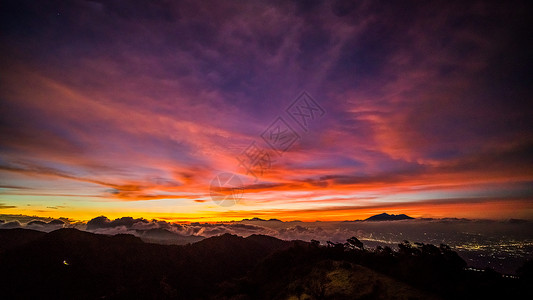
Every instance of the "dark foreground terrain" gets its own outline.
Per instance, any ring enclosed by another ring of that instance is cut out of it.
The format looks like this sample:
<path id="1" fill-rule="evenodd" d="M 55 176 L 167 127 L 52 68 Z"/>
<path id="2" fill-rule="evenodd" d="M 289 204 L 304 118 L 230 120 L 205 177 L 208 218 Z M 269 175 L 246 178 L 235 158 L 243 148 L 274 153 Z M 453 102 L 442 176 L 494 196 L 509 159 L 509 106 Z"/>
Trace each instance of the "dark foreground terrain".
<path id="1" fill-rule="evenodd" d="M 520 278 L 509 278 L 490 270 L 478 271 L 468 270 L 464 261 L 448 247 L 404 242 L 397 251 L 387 248 L 366 249 L 355 237 L 342 244 L 329 243 L 322 247 L 318 242 L 284 241 L 269 236 L 255 235 L 245 238 L 228 234 L 210 238 L 185 246 L 161 245 L 146 243 L 131 235 L 104 236 L 73 229 L 62 229 L 47 233 L 24 229 L 0 229 L 0 282 L 3 299 L 179 299 L 467 299 L 494 299 L 531 298 L 533 282 L 531 261 L 519 270 Z"/>

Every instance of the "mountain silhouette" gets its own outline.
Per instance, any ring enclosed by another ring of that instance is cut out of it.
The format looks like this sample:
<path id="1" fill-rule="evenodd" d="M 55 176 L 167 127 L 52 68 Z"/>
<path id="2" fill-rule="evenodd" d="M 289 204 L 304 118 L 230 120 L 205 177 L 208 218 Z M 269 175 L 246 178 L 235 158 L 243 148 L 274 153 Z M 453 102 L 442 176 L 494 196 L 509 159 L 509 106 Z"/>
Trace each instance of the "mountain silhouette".
<path id="1" fill-rule="evenodd" d="M 201 298 L 217 287 L 218 283 L 237 276 L 243 276 L 261 260 L 274 251 L 290 247 L 293 243 L 265 236 L 252 236 L 245 238 L 227 234 L 210 238 L 187 246 L 163 245 L 147 243 L 132 235 L 122 234 L 111 236 L 97 234 L 66 228 L 47 233 L 23 229 L 1 230 L 0 237 L 4 251 L 0 257 L 1 272 L 0 281 L 11 289 L 4 290 L 8 299 L 39 297 L 44 294 L 71 299 L 116 298 L 152 298 L 155 294 L 164 298 L 169 295 L 188 299 Z M 161 286 L 173 287 L 169 290 L 162 289 Z"/>
<path id="2" fill-rule="evenodd" d="M 249 219 L 242 219 L 241 222 L 244 221 L 250 221 L 267 222 L 284 222 L 278 219 L 273 218 L 266 220 L 268 219 L 263 219 L 256 217 Z"/>
<path id="3" fill-rule="evenodd" d="M 36 239 L 40 238 L 46 234 L 46 233 L 40 231 L 25 229 L 17 228 L 12 229 L 0 229 L 0 253 L 10 249 L 16 248 L 18 246 L 23 245 L 27 243 Z"/>
<path id="4" fill-rule="evenodd" d="M 129 234 L 103 235 L 67 228 L 47 233 L 25 229 L 0 229 L 0 282 L 3 299 L 63 298 L 68 299 L 385 299 L 396 298 L 400 299 L 515 298 L 533 296 L 529 287 L 533 284 L 530 263 L 519 271 L 525 277 L 521 280 L 505 278 L 491 269 L 482 272 L 465 270 L 466 264 L 449 246 L 402 242 L 395 251 L 389 247 L 370 249 L 361 245 L 353 247 L 356 237 L 349 238 L 347 243 L 328 242 L 327 247 L 318 242 L 286 241 L 264 235 L 239 236 L 228 234 L 207 238 L 195 243 L 184 245 L 166 245 L 147 243 L 141 238 Z M 154 231 L 153 234 L 171 237 L 166 231 Z"/>
<path id="5" fill-rule="evenodd" d="M 415 219 L 412 217 L 408 216 L 404 214 L 395 215 L 393 214 L 382 213 L 382 214 L 375 215 L 368 218 L 363 221 L 391 221 L 400 220 Z"/>

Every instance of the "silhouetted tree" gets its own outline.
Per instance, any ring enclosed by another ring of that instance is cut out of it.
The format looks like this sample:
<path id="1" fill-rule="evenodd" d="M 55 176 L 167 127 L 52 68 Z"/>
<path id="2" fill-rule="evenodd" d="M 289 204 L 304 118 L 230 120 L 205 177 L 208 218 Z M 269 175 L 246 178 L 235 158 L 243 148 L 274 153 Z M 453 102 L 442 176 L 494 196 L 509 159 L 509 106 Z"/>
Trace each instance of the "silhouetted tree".
<path id="1" fill-rule="evenodd" d="M 347 248 L 352 249 L 356 249 L 363 250 L 364 248 L 363 243 L 355 237 L 354 236 L 348 239 L 346 244 Z"/>
<path id="2" fill-rule="evenodd" d="M 394 253 L 394 251 L 388 246 L 383 247 L 381 246 L 377 246 L 375 250 L 375 253 L 383 255 L 388 255 L 392 256 Z"/>
<path id="3" fill-rule="evenodd" d="M 412 245 L 409 241 L 405 240 L 402 243 L 398 244 L 398 248 L 399 248 L 398 252 L 400 255 L 411 256 L 419 255 L 421 252 L 421 251 Z"/>

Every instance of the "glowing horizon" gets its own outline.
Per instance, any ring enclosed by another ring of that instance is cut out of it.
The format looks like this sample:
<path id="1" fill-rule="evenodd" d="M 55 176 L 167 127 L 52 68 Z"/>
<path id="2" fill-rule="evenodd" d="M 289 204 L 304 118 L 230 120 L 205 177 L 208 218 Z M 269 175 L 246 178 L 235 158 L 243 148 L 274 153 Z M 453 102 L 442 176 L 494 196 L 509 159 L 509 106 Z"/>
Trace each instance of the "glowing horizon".
<path id="1" fill-rule="evenodd" d="M 23 214 L 88 220 L 97 216 L 159 218 L 187 221 L 228 221 L 254 217 L 309 221 L 358 220 L 377 213 L 404 213 L 414 217 L 518 218 L 533 219 L 533 140 L 528 69 L 524 35 L 513 29 L 520 23 L 494 6 L 484 10 L 466 3 L 462 11 L 434 7 L 437 16 L 431 17 L 413 8 L 408 19 L 394 14 L 394 7 L 383 10 L 364 4 L 342 13 L 325 4 L 306 8 L 294 3 L 281 4 L 224 2 L 133 5 L 124 13 L 105 3 L 80 1 L 62 5 L 22 5 L 22 9 L 5 8 L 6 33 L 2 38 L 0 173 L 0 214 Z M 270 166 L 255 178 L 237 160 L 254 141 L 262 149 L 270 149 L 261 135 L 279 117 L 299 136 L 288 148 L 274 155 Z M 218 206 L 211 198 L 210 183 L 221 171 L 240 175 L 245 195 L 235 206 Z M 303 127 L 286 111 L 305 90 L 324 111 Z M 463 19 L 501 20 L 511 34 L 493 34 Z M 459 29 L 454 22 L 465 22 Z M 497 57 L 509 57 L 502 63 Z"/>

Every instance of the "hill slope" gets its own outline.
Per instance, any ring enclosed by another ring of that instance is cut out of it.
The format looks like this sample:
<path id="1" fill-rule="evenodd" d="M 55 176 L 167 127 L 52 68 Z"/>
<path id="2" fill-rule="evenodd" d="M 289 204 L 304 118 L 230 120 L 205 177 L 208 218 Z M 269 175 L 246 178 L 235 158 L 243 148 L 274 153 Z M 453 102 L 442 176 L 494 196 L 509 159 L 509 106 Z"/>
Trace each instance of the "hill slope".
<path id="1" fill-rule="evenodd" d="M 37 235 L 9 248 L 0 255 L 0 264 L 2 268 L 0 280 L 7 288 L 2 290 L 8 299 L 27 298 L 35 298 L 44 295 L 71 299 L 118 298 L 144 298 L 163 297 L 193 299 L 203 298 L 217 288 L 217 284 L 230 278 L 243 276 L 265 257 L 274 251 L 289 247 L 292 243 L 268 237 L 255 236 L 244 238 L 228 234 L 207 239 L 189 246 L 160 245 L 144 243 L 141 239 L 130 235 L 105 236 L 72 229 L 60 229 L 47 234 Z M 5 240 L 14 235 L 35 235 L 33 231 L 20 229 L 16 231 L 0 231 L 0 240 Z"/>
<path id="2" fill-rule="evenodd" d="M 253 235 L 246 238 L 228 234 L 209 238 L 193 244 L 182 246 L 144 243 L 139 237 L 123 234 L 112 236 L 101 235 L 72 229 L 62 229 L 47 233 L 21 229 L 0 230 L 0 240 L 3 249 L 0 253 L 0 286 L 3 298 L 10 299 L 54 298 L 77 299 L 308 299 L 430 299 L 437 295 L 443 298 L 520 298 L 531 294 L 531 276 L 520 280 L 503 277 L 494 271 L 476 272 L 465 270 L 466 263 L 446 245 L 434 246 L 429 244 L 402 242 L 395 251 L 387 247 L 370 250 L 341 243 L 331 243 L 327 246 L 299 241 L 285 241 L 265 235 Z M 531 267 L 524 269 L 523 274 L 529 274 Z"/>

